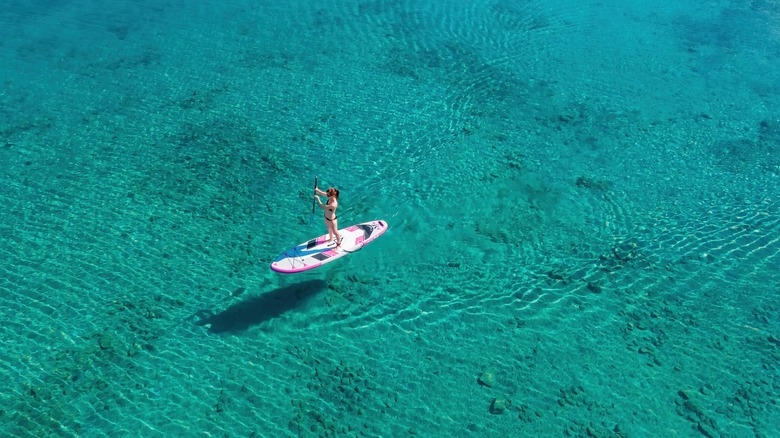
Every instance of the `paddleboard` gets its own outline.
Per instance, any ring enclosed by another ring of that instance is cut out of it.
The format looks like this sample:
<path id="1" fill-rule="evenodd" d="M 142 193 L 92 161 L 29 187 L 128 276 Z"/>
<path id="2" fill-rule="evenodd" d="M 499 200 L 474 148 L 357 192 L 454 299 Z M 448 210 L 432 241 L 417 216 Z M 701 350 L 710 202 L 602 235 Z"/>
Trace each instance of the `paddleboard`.
<path id="1" fill-rule="evenodd" d="M 327 234 L 315 238 L 302 243 L 286 251 L 277 257 L 270 265 L 272 270 L 282 273 L 297 273 L 316 268 L 357 251 L 383 234 L 388 228 L 388 224 L 380 219 L 351 226 L 338 230 L 342 240 L 340 247 L 335 247 L 334 242 L 326 243 Z"/>

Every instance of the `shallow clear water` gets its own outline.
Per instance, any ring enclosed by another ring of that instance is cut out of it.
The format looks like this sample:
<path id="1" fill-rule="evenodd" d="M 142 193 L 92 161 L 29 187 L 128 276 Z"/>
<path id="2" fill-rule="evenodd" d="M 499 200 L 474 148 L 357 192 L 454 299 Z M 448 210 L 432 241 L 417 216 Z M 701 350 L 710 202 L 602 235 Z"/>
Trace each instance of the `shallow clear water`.
<path id="1" fill-rule="evenodd" d="M 0 82 L 0 368 L 0 436 L 780 436 L 780 256 L 780 2 L 772 0 L 648 4 L 644 2 L 442 1 L 224 1 L 8 1 L 0 13 Z M 391 230 L 360 252 L 308 273 L 282 277 L 267 267 L 281 251 L 325 230 L 321 217 L 309 215 L 313 176 L 341 190 L 340 225 L 383 218 Z M 490 387 L 478 382 L 484 372 L 495 377 Z"/>

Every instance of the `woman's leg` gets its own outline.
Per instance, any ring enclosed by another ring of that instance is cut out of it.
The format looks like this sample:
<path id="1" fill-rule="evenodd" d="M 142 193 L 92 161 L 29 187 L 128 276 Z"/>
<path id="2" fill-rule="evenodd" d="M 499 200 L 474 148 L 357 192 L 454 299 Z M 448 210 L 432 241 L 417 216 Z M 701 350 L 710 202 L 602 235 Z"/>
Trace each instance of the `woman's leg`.
<path id="1" fill-rule="evenodd" d="M 338 232 L 338 221 L 339 220 L 335 219 L 331 223 L 332 228 L 334 237 L 336 240 L 336 246 L 339 246 L 341 243 L 341 237 Z"/>
<path id="2" fill-rule="evenodd" d="M 326 227 L 326 228 L 328 235 L 328 239 L 324 242 L 328 243 L 331 242 L 333 238 L 331 229 L 331 221 L 327 220 L 329 219 L 324 219 Z"/>

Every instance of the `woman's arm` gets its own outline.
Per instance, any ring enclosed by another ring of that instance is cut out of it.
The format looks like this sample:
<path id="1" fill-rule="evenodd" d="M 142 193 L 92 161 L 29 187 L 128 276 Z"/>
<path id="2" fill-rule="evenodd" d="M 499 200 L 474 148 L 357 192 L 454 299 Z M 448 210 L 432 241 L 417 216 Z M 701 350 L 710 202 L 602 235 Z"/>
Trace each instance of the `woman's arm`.
<path id="1" fill-rule="evenodd" d="M 325 196 L 327 196 L 327 193 L 323 191 L 316 187 L 315 188 L 315 192 L 320 195 Z"/>

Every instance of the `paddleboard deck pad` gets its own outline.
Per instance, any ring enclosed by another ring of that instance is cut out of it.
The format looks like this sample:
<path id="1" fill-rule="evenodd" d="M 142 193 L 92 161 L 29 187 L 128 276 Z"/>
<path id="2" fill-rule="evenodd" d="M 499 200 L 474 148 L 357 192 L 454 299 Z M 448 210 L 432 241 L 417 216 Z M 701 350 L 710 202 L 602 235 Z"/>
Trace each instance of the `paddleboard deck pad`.
<path id="1" fill-rule="evenodd" d="M 347 227 L 339 230 L 342 244 L 336 247 L 334 242 L 326 242 L 328 235 L 326 234 L 302 243 L 286 251 L 277 257 L 271 264 L 271 270 L 282 273 L 296 273 L 313 269 L 357 251 L 383 234 L 388 228 L 388 224 L 380 219 Z"/>

